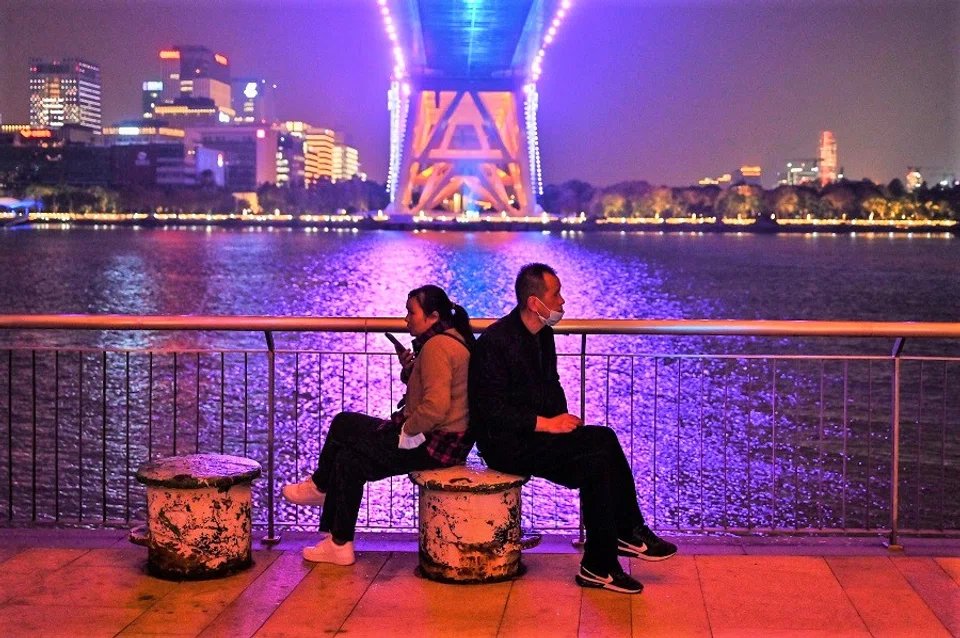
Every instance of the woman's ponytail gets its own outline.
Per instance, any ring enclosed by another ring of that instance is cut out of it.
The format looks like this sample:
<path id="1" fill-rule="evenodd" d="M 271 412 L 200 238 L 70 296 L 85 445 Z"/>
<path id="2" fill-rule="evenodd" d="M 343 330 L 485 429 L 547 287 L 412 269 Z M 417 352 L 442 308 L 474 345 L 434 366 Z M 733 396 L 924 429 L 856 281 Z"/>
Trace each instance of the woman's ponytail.
<path id="1" fill-rule="evenodd" d="M 451 325 L 460 333 L 468 347 L 472 347 L 476 340 L 470 325 L 470 318 L 466 310 L 460 304 L 453 304 L 452 308 Z"/>

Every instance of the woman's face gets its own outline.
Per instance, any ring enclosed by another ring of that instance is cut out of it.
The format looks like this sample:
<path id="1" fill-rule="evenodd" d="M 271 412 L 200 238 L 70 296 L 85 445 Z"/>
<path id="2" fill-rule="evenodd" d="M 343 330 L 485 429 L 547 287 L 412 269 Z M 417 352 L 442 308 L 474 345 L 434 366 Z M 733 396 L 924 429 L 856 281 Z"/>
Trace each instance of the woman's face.
<path id="1" fill-rule="evenodd" d="M 407 312 L 405 319 L 408 332 L 414 337 L 418 337 L 428 330 L 439 318 L 438 313 L 434 312 L 429 315 L 425 314 L 418 300 L 414 297 L 409 297 L 406 303 Z"/>

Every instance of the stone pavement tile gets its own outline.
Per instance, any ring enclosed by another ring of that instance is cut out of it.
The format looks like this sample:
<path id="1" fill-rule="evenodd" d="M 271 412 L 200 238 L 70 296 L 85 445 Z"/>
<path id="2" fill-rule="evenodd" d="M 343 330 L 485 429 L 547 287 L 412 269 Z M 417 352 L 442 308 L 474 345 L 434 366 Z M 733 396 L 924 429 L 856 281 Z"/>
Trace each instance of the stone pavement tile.
<path id="1" fill-rule="evenodd" d="M 941 622 L 954 636 L 960 636 L 960 585 L 955 581 L 931 558 L 898 558 L 891 559 L 893 563 Z"/>
<path id="2" fill-rule="evenodd" d="M 393 553 L 380 572 L 368 587 L 340 629 L 345 635 L 375 638 L 381 636 L 421 636 L 494 637 L 497 632 L 511 586 L 510 582 L 475 585 L 456 585 L 439 583 L 415 576 L 413 572 L 418 563 L 418 555 L 410 553 Z"/>
<path id="3" fill-rule="evenodd" d="M 613 592 L 585 588 L 582 592 L 579 627 L 579 636 L 616 637 L 631 637 L 631 599 L 637 596 L 620 594 Z M 630 574 L 631 568 L 629 561 L 621 560 L 625 570 Z"/>
<path id="4" fill-rule="evenodd" d="M 260 552 L 256 557 L 253 567 L 237 574 L 212 580 L 181 582 L 166 595 L 134 621 L 123 633 L 164 634 L 182 634 L 197 635 L 206 627 L 232 602 L 264 572 L 280 554 L 269 552 Z"/>
<path id="5" fill-rule="evenodd" d="M 513 581 L 500 627 L 500 636 L 545 636 L 558 637 L 578 635 L 582 599 L 584 590 L 575 583 L 574 578 L 579 570 L 581 555 L 574 554 L 549 555 L 545 554 L 524 554 L 523 561 L 529 569 L 523 577 Z"/>
<path id="6" fill-rule="evenodd" d="M 696 561 L 711 629 L 715 635 L 745 635 L 805 632 L 822 632 L 840 635 L 867 635 L 867 629 L 823 558 L 774 556 L 699 556 Z"/>
<path id="7" fill-rule="evenodd" d="M 224 609 L 218 617 L 202 632 L 202 636 L 222 636 L 230 638 L 244 636 L 252 636 L 312 569 L 312 565 L 304 561 L 298 551 L 281 553 L 261 574 L 257 579 Z"/>
<path id="8" fill-rule="evenodd" d="M 88 549 L 71 549 L 61 548 L 57 549 L 41 548 L 30 548 L 22 551 L 0 564 L 0 573 L 32 573 L 38 571 L 49 572 L 63 567 L 87 553 Z"/>
<path id="9" fill-rule="evenodd" d="M 960 584 L 960 558 L 950 557 L 941 557 L 935 559 L 938 565 L 951 576 L 954 581 Z"/>
<path id="10" fill-rule="evenodd" d="M 379 552 L 358 552 L 355 564 L 351 566 L 339 566 L 327 564 L 316 564 L 310 572 L 283 601 L 257 632 L 256 636 L 284 636 L 332 634 L 338 630 L 381 569 L 390 554 Z"/>
<path id="11" fill-rule="evenodd" d="M 700 558 L 692 556 L 679 555 L 666 561 L 658 562 L 646 562 L 631 558 L 631 574 L 644 584 L 644 591 L 638 596 L 631 596 L 633 634 L 645 636 L 710 636 L 710 628 L 702 594 L 696 561 Z"/>
<path id="12" fill-rule="evenodd" d="M 23 550 L 23 547 L 11 546 L 5 547 L 0 547 L 0 564 L 1 564 Z"/>
<path id="13" fill-rule="evenodd" d="M 855 606 L 860 616 L 874 636 L 905 636 L 910 635 L 930 637 L 950 635 L 919 595 L 911 586 L 889 558 L 855 557 L 836 557 L 826 559 L 840 584 Z"/>
<path id="14" fill-rule="evenodd" d="M 9 604 L 51 605 L 70 606 L 129 607 L 143 610 L 151 606 L 175 587 L 176 583 L 162 580 L 149 576 L 140 569 L 92 565 L 87 566 L 71 564 L 56 571 L 48 573 L 33 587 L 25 588 L 13 596 Z"/>
<path id="15" fill-rule="evenodd" d="M 132 547 L 128 547 L 112 549 L 108 548 L 92 549 L 75 561 L 73 565 L 90 566 L 117 567 L 145 570 L 147 559 L 147 549 L 142 547 Z"/>
<path id="16" fill-rule="evenodd" d="M 0 627 L 5 635 L 24 636 L 114 636 L 135 618 L 140 611 L 134 608 L 108 607 L 74 607 L 54 605 L 5 605 L 0 608 Z"/>

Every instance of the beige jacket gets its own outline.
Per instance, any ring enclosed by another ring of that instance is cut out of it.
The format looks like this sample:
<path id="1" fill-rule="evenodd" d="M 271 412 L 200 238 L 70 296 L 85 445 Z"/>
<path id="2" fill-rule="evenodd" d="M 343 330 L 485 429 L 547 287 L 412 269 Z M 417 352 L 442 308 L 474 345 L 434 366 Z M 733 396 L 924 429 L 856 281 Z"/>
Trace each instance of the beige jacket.
<path id="1" fill-rule="evenodd" d="M 453 337 L 437 335 L 427 340 L 415 361 L 408 381 L 404 413 L 407 418 L 403 429 L 410 435 L 437 430 L 453 432 L 465 431 L 468 426 L 467 380 L 470 354 L 463 342 L 461 335 L 453 328 L 444 333 Z"/>

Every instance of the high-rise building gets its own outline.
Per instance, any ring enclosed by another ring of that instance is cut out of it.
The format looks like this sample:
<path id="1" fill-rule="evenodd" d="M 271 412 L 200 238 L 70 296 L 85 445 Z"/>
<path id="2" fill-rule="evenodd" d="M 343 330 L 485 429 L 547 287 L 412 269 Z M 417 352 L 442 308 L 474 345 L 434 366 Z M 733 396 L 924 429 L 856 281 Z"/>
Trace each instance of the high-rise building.
<path id="1" fill-rule="evenodd" d="M 222 152 L 225 171 L 226 188 L 233 192 L 251 192 L 265 184 L 277 184 L 277 159 L 279 131 L 267 127 L 249 126 L 218 126 L 214 127 L 190 129 L 187 133 L 189 147 L 195 149 L 199 147 L 216 150 Z"/>
<path id="2" fill-rule="evenodd" d="M 746 184 L 750 185 L 761 186 L 762 170 L 761 166 L 757 165 L 743 165 L 734 172 L 733 179 L 733 183 L 738 184 Z"/>
<path id="3" fill-rule="evenodd" d="M 279 132 L 277 156 L 277 186 L 287 186 L 302 187 L 305 182 L 305 164 L 304 141 L 303 136 L 288 131 L 282 126 L 278 128 Z"/>
<path id="4" fill-rule="evenodd" d="M 161 104 L 162 94 L 164 85 L 162 81 L 147 81 L 142 83 L 142 105 L 143 113 L 142 117 L 145 119 L 150 119 L 154 117 L 154 111 L 157 106 Z"/>
<path id="5" fill-rule="evenodd" d="M 787 162 L 784 170 L 778 174 L 778 185 L 803 185 L 819 181 L 819 158 L 816 159 L 794 159 Z"/>
<path id="6" fill-rule="evenodd" d="M 160 51 L 162 89 L 161 100 L 164 104 L 171 104 L 180 97 L 211 98 L 218 107 L 231 108 L 231 94 L 229 62 L 227 58 L 202 46 L 190 45 L 179 45 Z"/>
<path id="7" fill-rule="evenodd" d="M 265 79 L 247 78 L 239 78 L 232 81 L 232 107 L 236 114 L 235 121 L 239 123 L 273 124 L 276 120 L 275 115 L 275 95 L 276 85 L 268 83 Z"/>
<path id="8" fill-rule="evenodd" d="M 333 162 L 334 148 L 336 144 L 336 135 L 333 130 L 313 127 L 309 127 L 304 131 L 305 147 L 305 181 L 308 186 L 313 184 L 322 179 L 333 180 L 333 172 L 334 166 Z"/>
<path id="9" fill-rule="evenodd" d="M 332 181 L 348 180 L 360 174 L 360 168 L 358 152 L 355 148 L 342 144 L 336 144 L 333 149 L 333 160 Z"/>
<path id="10" fill-rule="evenodd" d="M 67 124 L 79 125 L 99 132 L 101 125 L 101 76 L 99 65 L 76 58 L 53 59 L 30 58 L 30 125 L 35 128 L 59 128 Z"/>
<path id="11" fill-rule="evenodd" d="M 822 186 L 837 181 L 838 177 L 838 155 L 837 142 L 834 133 L 830 131 L 823 131 L 820 136 L 819 153 L 819 179 Z"/>

